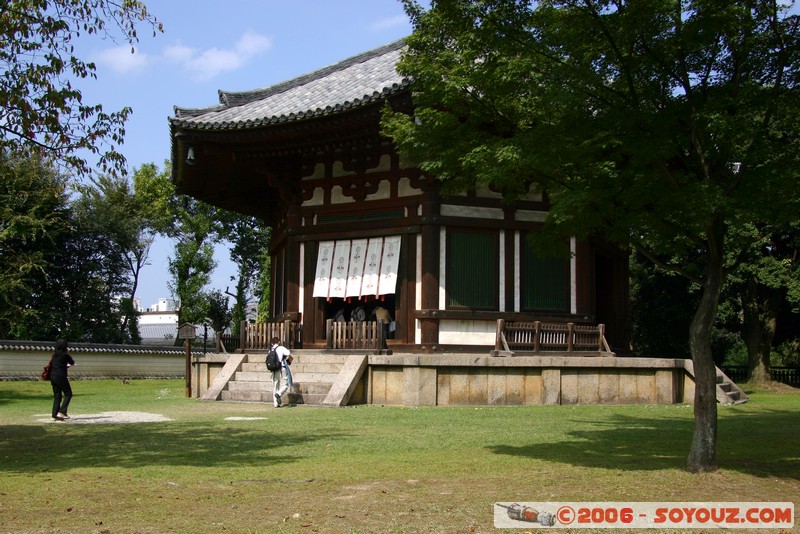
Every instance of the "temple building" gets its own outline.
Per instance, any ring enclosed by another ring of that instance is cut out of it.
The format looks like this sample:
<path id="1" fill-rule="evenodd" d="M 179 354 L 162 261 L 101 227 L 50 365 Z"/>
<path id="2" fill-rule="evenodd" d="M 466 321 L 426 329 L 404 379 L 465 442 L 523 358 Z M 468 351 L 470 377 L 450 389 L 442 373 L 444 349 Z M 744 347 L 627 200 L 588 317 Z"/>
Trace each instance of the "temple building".
<path id="1" fill-rule="evenodd" d="M 412 113 L 412 81 L 399 75 L 395 69 L 405 43 L 398 41 L 271 87 L 244 92 L 219 92 L 219 104 L 203 109 L 176 108 L 170 121 L 173 179 L 178 191 L 218 207 L 263 219 L 272 227 L 272 279 L 270 301 L 274 319 L 295 321 L 302 326 L 302 348 L 325 348 L 329 321 L 361 321 L 384 317 L 389 321 L 387 346 L 398 353 L 483 352 L 495 346 L 498 320 L 605 324 L 605 335 L 613 350 L 626 350 L 629 336 L 628 254 L 597 240 L 570 240 L 570 258 L 541 255 L 526 237 L 540 229 L 549 209 L 545 197 L 533 195 L 512 205 L 503 204 L 500 194 L 488 189 L 471 190 L 445 197 L 435 177 L 424 174 L 410 161 L 406 161 L 380 130 L 381 109 L 386 105 Z"/>

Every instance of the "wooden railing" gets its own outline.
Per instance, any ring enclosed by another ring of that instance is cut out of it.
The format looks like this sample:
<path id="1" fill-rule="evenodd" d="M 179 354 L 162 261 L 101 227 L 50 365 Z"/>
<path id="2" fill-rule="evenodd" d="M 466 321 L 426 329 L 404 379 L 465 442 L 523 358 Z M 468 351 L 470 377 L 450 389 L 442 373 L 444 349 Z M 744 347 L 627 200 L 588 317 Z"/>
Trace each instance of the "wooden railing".
<path id="1" fill-rule="evenodd" d="M 230 335 L 224 334 L 219 336 L 219 351 L 225 353 L 231 353 L 236 352 L 240 348 L 241 344 L 241 336 L 237 335 Z"/>
<path id="2" fill-rule="evenodd" d="M 330 350 L 350 350 L 373 351 L 377 352 L 386 349 L 386 324 L 382 321 L 367 321 L 357 322 L 351 321 L 345 322 L 328 319 L 326 323 L 326 348 Z"/>
<path id="3" fill-rule="evenodd" d="M 277 337 L 283 345 L 289 348 L 298 348 L 302 342 L 299 322 L 286 321 L 267 323 L 249 323 L 245 321 L 241 322 L 240 337 L 240 350 L 244 351 L 255 350 L 267 350 L 271 347 L 270 342 L 273 337 Z"/>
<path id="4" fill-rule="evenodd" d="M 495 356 L 506 356 L 538 354 L 548 352 L 561 352 L 574 353 L 582 355 L 614 356 L 605 338 L 605 328 L 604 324 L 594 325 L 577 325 L 573 323 L 543 323 L 538 321 L 528 322 L 515 322 L 498 319 L 497 326 L 495 349 L 491 353 Z"/>

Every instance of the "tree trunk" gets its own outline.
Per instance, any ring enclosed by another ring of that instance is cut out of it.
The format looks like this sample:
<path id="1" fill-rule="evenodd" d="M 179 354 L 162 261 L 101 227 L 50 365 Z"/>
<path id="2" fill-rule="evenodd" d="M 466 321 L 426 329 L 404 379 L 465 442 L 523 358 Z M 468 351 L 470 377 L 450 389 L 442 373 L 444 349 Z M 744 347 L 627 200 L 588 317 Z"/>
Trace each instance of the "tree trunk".
<path id="1" fill-rule="evenodd" d="M 708 238 L 708 264 L 701 297 L 698 307 L 690 325 L 689 342 L 694 367 L 695 383 L 694 417 L 695 423 L 693 437 L 687 463 L 687 470 L 694 473 L 714 471 L 718 469 L 716 455 L 717 428 L 716 371 L 711 348 L 711 334 L 723 282 L 722 227 L 718 224 L 707 232 Z"/>
<path id="2" fill-rule="evenodd" d="M 754 383 L 763 383 L 771 381 L 770 360 L 771 346 L 775 331 L 777 319 L 776 299 L 769 288 L 762 288 L 768 294 L 762 298 L 756 280 L 750 280 L 741 295 L 743 315 L 743 324 L 742 337 L 747 347 L 749 368 L 748 373 L 748 381 Z"/>

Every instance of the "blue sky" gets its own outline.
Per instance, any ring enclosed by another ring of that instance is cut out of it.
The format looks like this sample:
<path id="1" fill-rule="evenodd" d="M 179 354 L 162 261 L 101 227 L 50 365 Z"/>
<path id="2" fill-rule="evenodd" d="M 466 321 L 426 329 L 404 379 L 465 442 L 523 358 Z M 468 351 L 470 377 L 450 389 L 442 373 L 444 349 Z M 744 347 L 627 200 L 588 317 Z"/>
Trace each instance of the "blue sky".
<path id="1" fill-rule="evenodd" d="M 127 124 L 125 141 L 121 148 L 131 170 L 151 161 L 161 168 L 169 156 L 170 143 L 167 118 L 174 114 L 173 107 L 205 107 L 218 104 L 217 90 L 242 91 L 269 86 L 318 69 L 409 35 L 411 27 L 398 0 L 144 0 L 149 10 L 163 23 L 164 32 L 154 37 L 144 26 L 139 29 L 140 41 L 132 55 L 127 44 L 92 38 L 82 42 L 80 53 L 97 64 L 97 80 L 85 81 L 80 86 L 85 102 L 102 104 L 105 111 L 115 111 L 125 106 L 133 107 L 133 113 Z M 172 253 L 172 242 L 160 239 L 151 250 L 150 263 L 142 272 L 138 292 L 142 306 L 149 307 L 161 297 L 169 297 L 167 263 Z M 208 289 L 226 289 L 234 272 L 225 247 L 218 247 L 216 257 L 218 264 Z"/>

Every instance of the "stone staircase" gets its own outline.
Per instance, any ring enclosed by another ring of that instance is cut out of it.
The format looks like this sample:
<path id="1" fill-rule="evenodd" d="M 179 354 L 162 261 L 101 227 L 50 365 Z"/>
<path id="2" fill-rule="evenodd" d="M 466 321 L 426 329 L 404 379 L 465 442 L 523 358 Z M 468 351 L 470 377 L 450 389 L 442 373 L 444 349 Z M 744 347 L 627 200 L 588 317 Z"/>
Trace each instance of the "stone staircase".
<path id="1" fill-rule="evenodd" d="M 292 350 L 293 362 L 290 367 L 294 384 L 282 399 L 284 404 L 333 405 L 341 405 L 347 402 L 347 398 L 338 402 L 328 399 L 335 384 L 346 378 L 349 360 L 352 356 L 345 354 L 331 354 L 318 351 L 297 349 Z M 222 371 L 204 399 L 245 402 L 273 403 L 273 388 L 271 373 L 267 370 L 265 361 L 266 353 L 239 354 L 229 360 L 231 369 Z M 358 381 L 360 373 L 350 379 Z M 364 355 L 355 358 L 366 359 Z"/>
<path id="2" fill-rule="evenodd" d="M 741 404 L 749 401 L 749 396 L 740 388 L 717 367 L 716 370 L 717 392 L 717 399 L 720 404 Z"/>
<path id="3" fill-rule="evenodd" d="M 749 396 L 730 379 L 719 367 L 715 367 L 716 371 L 716 399 L 719 404 L 731 405 L 745 403 L 749 401 Z M 693 379 L 694 377 L 694 366 L 692 360 L 686 359 L 684 362 L 684 368 Z"/>

